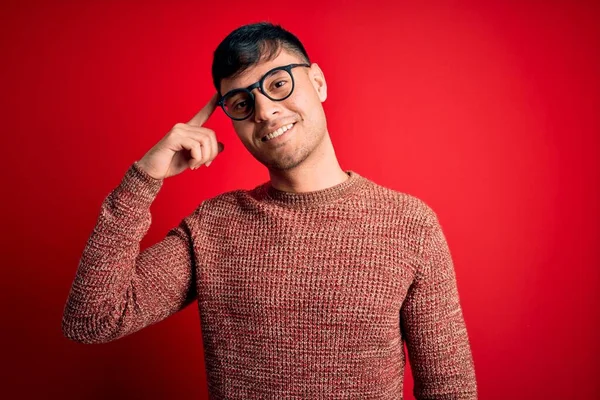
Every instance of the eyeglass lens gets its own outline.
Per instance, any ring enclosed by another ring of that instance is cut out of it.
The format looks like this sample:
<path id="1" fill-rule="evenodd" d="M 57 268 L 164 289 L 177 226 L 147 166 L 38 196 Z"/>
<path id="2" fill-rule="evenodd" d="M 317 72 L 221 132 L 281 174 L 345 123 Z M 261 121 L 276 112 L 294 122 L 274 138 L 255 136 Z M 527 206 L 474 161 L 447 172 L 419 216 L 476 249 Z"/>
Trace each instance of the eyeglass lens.
<path id="1" fill-rule="evenodd" d="M 264 77 L 263 84 L 264 94 L 272 100 L 276 101 L 281 100 L 290 95 L 293 88 L 292 76 L 288 71 L 281 69 L 272 72 L 268 75 Z M 248 91 L 239 91 L 227 96 L 224 100 L 224 108 L 228 115 L 236 119 L 242 119 L 248 116 L 252 113 L 254 107 L 254 103 Z"/>

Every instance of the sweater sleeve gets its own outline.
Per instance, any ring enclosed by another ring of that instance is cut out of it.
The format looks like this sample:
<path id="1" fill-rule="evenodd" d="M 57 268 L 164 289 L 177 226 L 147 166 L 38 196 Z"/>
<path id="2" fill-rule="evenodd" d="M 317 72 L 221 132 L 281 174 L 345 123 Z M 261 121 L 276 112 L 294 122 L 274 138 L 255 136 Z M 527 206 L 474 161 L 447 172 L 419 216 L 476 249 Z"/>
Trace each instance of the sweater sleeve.
<path id="1" fill-rule="evenodd" d="M 406 340 L 409 359 L 414 380 L 414 394 L 417 400 L 431 399 L 440 400 L 477 400 L 477 386 L 471 349 L 459 299 L 453 262 L 446 239 L 435 213 L 431 209 L 424 233 L 423 262 L 401 308 L 401 328 Z"/>
<path id="2" fill-rule="evenodd" d="M 127 171 L 120 184 L 103 201 L 97 222 L 85 247 L 64 308 L 61 327 L 66 338 L 83 343 L 104 343 L 113 341 L 162 320 L 187 306 L 197 297 L 193 275 L 192 246 L 189 217 L 182 220 L 180 224 L 169 231 L 164 239 L 140 253 L 140 243 L 151 225 L 150 206 L 163 184 L 163 180 L 154 179 L 139 167 L 136 161 Z"/>

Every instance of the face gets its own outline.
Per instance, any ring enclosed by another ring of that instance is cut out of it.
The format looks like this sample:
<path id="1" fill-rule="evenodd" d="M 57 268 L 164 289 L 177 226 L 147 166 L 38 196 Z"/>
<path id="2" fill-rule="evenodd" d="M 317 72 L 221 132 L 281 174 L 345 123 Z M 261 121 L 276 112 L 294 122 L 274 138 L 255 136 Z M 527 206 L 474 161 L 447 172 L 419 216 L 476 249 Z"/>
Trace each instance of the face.
<path id="1" fill-rule="evenodd" d="M 243 121 L 232 121 L 236 133 L 249 152 L 260 162 L 271 170 L 283 171 L 293 169 L 312 157 L 318 156 L 319 148 L 327 134 L 326 121 L 322 104 L 328 94 L 326 84 L 322 71 L 314 62 L 310 67 L 296 67 L 291 70 L 294 81 L 294 89 L 289 97 L 281 101 L 273 101 L 261 93 L 259 88 L 255 88 L 252 92 L 255 98 L 255 106 L 253 114 Z M 302 58 L 282 48 L 280 52 L 274 59 L 262 62 L 250 68 L 235 78 L 229 78 L 221 80 L 221 93 L 224 94 L 233 89 L 244 88 L 260 80 L 267 72 L 273 68 L 294 63 L 304 63 Z M 281 135 L 274 137 L 270 134 L 288 126 L 293 125 Z"/>

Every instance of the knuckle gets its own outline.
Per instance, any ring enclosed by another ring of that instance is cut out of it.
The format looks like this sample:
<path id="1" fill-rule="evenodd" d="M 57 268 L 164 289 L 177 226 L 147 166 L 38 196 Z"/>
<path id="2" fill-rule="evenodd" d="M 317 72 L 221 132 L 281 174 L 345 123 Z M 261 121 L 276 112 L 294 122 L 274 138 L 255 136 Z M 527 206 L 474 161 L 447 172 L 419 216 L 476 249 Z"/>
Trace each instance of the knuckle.
<path id="1" fill-rule="evenodd" d="M 208 146 L 212 146 L 217 141 L 215 132 L 213 131 L 208 131 L 203 137 L 204 140 L 207 145 Z"/>
<path id="2" fill-rule="evenodd" d="M 173 127 L 172 131 L 180 131 L 184 129 L 187 125 L 183 123 L 176 123 Z"/>
<path id="3" fill-rule="evenodd" d="M 203 144 L 207 143 L 210 139 L 210 137 L 204 134 L 202 134 L 198 136 L 197 140 Z"/>
<path id="4" fill-rule="evenodd" d="M 206 151 L 204 147 L 202 146 L 200 142 L 195 142 L 194 146 L 197 150 L 197 152 L 199 155 L 200 159 L 202 159 L 206 158 Z"/>
<path id="5" fill-rule="evenodd" d="M 215 135 L 215 131 L 209 128 L 203 128 L 205 127 L 201 128 L 203 133 L 210 136 L 214 136 Z"/>
<path id="6" fill-rule="evenodd" d="M 201 141 L 202 149 L 202 154 L 206 157 L 211 157 L 212 153 L 212 149 L 210 145 L 210 139 L 205 138 Z"/>

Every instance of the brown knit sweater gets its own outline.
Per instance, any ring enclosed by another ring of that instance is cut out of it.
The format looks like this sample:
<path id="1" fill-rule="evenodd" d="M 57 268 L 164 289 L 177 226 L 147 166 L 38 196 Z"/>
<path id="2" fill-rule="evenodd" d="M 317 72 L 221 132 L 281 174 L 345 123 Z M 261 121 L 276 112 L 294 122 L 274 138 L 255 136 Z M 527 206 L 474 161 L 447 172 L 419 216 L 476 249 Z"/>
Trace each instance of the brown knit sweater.
<path id="1" fill-rule="evenodd" d="M 353 171 L 346 171 L 350 178 L 336 186 L 309 193 L 290 193 L 276 190 L 267 182 L 251 190 L 234 190 L 204 201 L 161 241 L 140 252 L 140 242 L 151 225 L 150 206 L 164 183 L 147 175 L 135 162 L 127 171 L 121 183 L 105 199 L 96 225 L 86 245 L 63 313 L 62 327 L 65 337 L 81 343 L 107 343 L 158 322 L 196 301 L 199 309 L 209 393 L 212 399 L 402 399 L 406 344 L 415 382 L 414 395 L 419 399 L 477 399 L 477 389 L 473 360 L 458 294 L 452 258 L 436 214 L 420 199 L 378 185 Z"/>

